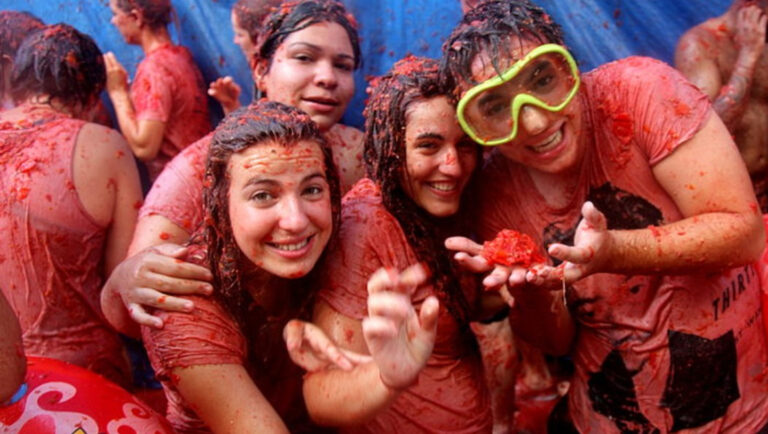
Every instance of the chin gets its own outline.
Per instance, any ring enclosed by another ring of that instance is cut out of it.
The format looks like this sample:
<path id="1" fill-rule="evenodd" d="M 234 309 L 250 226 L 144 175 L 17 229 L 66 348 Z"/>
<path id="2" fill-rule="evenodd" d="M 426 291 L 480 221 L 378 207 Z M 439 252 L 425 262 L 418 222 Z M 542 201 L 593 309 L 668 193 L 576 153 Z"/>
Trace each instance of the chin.
<path id="1" fill-rule="evenodd" d="M 314 261 L 310 264 L 303 263 L 301 264 L 263 264 L 262 269 L 275 276 L 286 279 L 296 279 L 304 277 L 311 271 L 314 265 Z"/>

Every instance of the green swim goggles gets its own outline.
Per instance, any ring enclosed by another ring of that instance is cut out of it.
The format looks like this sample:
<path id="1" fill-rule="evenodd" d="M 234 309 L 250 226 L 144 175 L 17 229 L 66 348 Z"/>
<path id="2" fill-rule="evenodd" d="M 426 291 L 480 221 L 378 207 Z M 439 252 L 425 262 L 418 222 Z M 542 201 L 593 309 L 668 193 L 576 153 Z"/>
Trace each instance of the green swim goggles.
<path id="1" fill-rule="evenodd" d="M 517 136 L 521 108 L 527 104 L 553 112 L 561 111 L 569 104 L 576 94 L 580 85 L 580 76 L 575 60 L 565 48 L 556 44 L 544 44 L 534 49 L 504 72 L 477 85 L 466 92 L 457 105 L 457 115 L 459 123 L 468 136 L 481 145 L 494 146 L 513 140 Z"/>

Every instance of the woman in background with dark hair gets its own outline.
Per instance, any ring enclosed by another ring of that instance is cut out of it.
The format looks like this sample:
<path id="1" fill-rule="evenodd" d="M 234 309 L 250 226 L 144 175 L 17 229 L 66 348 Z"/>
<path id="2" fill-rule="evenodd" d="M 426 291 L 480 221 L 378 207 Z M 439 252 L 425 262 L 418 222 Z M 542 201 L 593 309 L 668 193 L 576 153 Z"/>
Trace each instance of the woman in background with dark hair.
<path id="1" fill-rule="evenodd" d="M 204 81 L 190 53 L 185 47 L 173 44 L 167 29 L 171 19 L 172 8 L 170 0 L 110 0 L 110 7 L 113 13 L 112 23 L 119 31 L 127 43 L 140 46 L 146 56 L 138 66 L 135 76 L 129 89 L 126 71 L 111 52 L 104 55 L 107 72 L 107 90 L 114 107 L 120 129 L 136 157 L 146 163 L 151 181 L 155 180 L 167 162 L 183 149 L 209 132 L 211 128 L 208 112 Z"/>
<path id="2" fill-rule="evenodd" d="M 196 309 L 190 313 L 156 312 L 166 323 L 162 329 L 143 327 L 143 338 L 154 367 L 165 388 L 169 403 L 168 418 L 179 432 L 288 432 L 317 432 L 308 421 L 301 395 L 302 371 L 291 362 L 282 340 L 282 329 L 291 318 L 305 317 L 313 299 L 309 276 L 330 240 L 338 220 L 340 201 L 337 176 L 328 146 L 312 119 L 297 109 L 276 102 L 263 101 L 231 113 L 216 130 L 208 157 L 204 195 L 205 225 L 190 242 L 188 260 L 204 265 L 212 271 L 213 296 L 184 296 L 195 302 Z"/>
<path id="3" fill-rule="evenodd" d="M 2 290 L 19 319 L 23 332 L 24 348 L 27 354 L 60 359 L 92 370 L 124 386 L 129 384 L 128 365 L 118 335 L 104 319 L 99 306 L 99 294 L 105 278 L 125 256 L 134 227 L 137 211 L 134 206 L 141 198 L 136 168 L 125 142 L 116 131 L 83 121 L 94 108 L 105 82 L 105 71 L 101 53 L 91 38 L 63 23 L 45 28 L 27 37 L 18 51 L 11 81 L 13 98 L 21 104 L 0 114 L 0 152 L 4 160 L 0 168 L 0 183 L 4 186 L 0 204 L 0 239 Z"/>

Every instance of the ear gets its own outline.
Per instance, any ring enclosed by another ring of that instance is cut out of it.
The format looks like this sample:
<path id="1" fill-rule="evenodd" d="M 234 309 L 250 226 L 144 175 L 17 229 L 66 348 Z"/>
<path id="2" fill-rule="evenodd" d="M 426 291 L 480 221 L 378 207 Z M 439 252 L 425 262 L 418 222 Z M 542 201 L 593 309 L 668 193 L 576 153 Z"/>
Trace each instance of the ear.
<path id="1" fill-rule="evenodd" d="M 268 60 L 264 59 L 260 59 L 256 61 L 252 72 L 253 74 L 253 79 L 256 86 L 259 89 L 263 92 L 267 91 L 266 87 L 265 89 L 266 77 L 269 72 L 269 65 Z"/>
<path id="2" fill-rule="evenodd" d="M 142 11 L 137 9 L 132 9 L 129 14 L 133 17 L 136 21 L 137 26 L 140 28 L 143 26 L 145 22 Z"/>

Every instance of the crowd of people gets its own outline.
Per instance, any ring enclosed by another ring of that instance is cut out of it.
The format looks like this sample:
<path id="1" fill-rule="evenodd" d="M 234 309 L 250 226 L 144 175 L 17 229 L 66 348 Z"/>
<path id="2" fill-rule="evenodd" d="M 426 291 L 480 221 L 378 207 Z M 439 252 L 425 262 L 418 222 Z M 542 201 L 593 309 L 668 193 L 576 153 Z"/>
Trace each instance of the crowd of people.
<path id="1" fill-rule="evenodd" d="M 26 12 L 0 11 L 0 183 L 0 228 L 0 411 L 25 403 L 25 356 L 52 358 L 88 369 L 131 392 L 140 393 L 130 369 L 147 357 L 163 395 L 151 402 L 177 432 L 565 433 L 768 432 L 768 349 L 761 297 L 768 280 L 764 212 L 768 210 L 768 93 L 763 91 L 768 1 L 736 0 L 725 13 L 690 30 L 679 40 L 674 67 L 648 57 L 632 56 L 583 72 L 566 46 L 560 26 L 532 0 L 462 1 L 463 18 L 444 42 L 440 60 L 408 55 L 368 84 L 364 131 L 339 123 L 356 90 L 353 75 L 364 60 L 355 18 L 335 0 L 238 0 L 231 9 L 231 26 L 253 76 L 253 101 L 240 107 L 242 88 L 227 76 L 206 85 L 188 49 L 173 42 L 168 30 L 172 12 L 171 0 L 109 0 L 113 24 L 128 44 L 140 45 L 144 56 L 132 80 L 114 53 L 103 53 L 91 37 L 66 24 L 46 25 Z M 207 95 L 219 102 L 226 117 L 214 127 L 210 124 Z M 534 412 L 523 401 L 533 388 L 543 400 Z M 114 110 L 114 123 L 99 97 L 105 91 Z M 144 349 L 125 348 L 134 338 Z"/>

